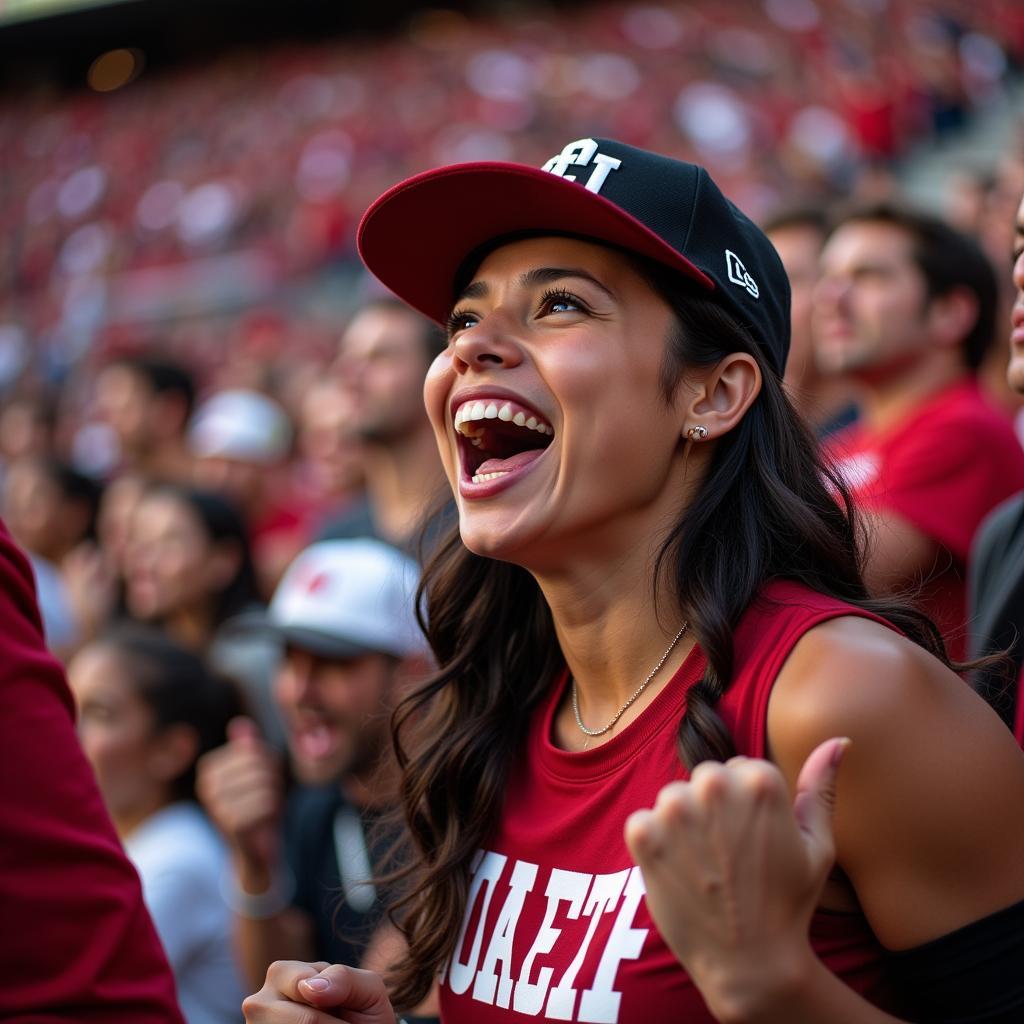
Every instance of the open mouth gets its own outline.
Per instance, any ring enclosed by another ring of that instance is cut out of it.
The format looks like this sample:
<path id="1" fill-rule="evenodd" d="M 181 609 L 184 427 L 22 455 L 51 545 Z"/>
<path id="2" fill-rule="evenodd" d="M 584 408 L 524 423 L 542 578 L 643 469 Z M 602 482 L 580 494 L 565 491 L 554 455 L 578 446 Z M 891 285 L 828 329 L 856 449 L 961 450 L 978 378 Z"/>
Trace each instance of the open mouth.
<path id="1" fill-rule="evenodd" d="M 554 435 L 553 427 L 534 411 L 514 401 L 502 399 L 469 400 L 457 408 L 454 415 L 454 426 L 459 439 L 462 468 L 466 479 L 475 484 L 482 484 L 508 476 L 523 469 L 539 458 L 552 442 Z"/>

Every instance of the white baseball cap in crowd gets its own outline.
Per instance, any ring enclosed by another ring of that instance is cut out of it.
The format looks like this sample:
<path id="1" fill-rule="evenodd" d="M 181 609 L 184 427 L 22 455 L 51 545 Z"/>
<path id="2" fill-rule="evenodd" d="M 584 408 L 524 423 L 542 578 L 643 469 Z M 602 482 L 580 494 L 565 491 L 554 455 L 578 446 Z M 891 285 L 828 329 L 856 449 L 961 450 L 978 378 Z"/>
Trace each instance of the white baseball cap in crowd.
<path id="1" fill-rule="evenodd" d="M 269 397 L 258 392 L 244 389 L 230 389 L 216 393 L 202 403 L 193 415 L 188 432 L 188 444 L 191 452 L 198 457 L 221 457 L 246 462 L 265 464 L 276 462 L 287 454 L 291 443 L 292 430 L 289 418 L 284 409 Z"/>
<path id="2" fill-rule="evenodd" d="M 427 642 L 415 618 L 415 596 L 421 570 L 414 561 L 390 545 L 372 538 L 322 541 L 304 550 L 287 569 L 265 612 L 244 614 L 233 621 L 232 628 L 262 629 L 279 637 L 283 642 L 322 657 L 342 660 L 370 653 L 383 653 L 403 657 L 427 652 Z"/>

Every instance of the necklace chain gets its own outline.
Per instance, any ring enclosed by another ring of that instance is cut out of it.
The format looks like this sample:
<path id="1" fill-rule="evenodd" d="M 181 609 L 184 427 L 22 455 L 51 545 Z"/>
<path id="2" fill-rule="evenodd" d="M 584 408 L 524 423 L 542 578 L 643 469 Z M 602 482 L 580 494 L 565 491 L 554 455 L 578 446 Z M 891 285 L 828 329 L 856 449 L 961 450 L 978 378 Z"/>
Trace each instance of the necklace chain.
<path id="1" fill-rule="evenodd" d="M 580 731 L 588 737 L 594 737 L 602 735 L 611 730 L 626 711 L 639 697 L 659 672 L 686 631 L 690 623 L 684 622 L 682 626 L 658 662 L 640 685 L 604 727 L 599 729 L 590 729 L 583 723 L 579 709 L 577 682 L 574 677 L 572 683 L 572 705 L 576 723 Z"/>

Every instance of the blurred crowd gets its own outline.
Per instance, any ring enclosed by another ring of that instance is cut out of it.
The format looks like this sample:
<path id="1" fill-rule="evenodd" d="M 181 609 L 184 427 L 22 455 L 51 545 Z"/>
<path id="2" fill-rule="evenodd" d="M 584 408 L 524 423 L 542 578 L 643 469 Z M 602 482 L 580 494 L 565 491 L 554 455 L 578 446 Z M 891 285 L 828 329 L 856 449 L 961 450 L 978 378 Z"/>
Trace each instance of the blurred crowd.
<path id="1" fill-rule="evenodd" d="M 486 157 L 540 163 L 578 135 L 604 135 L 708 165 L 726 193 L 765 222 L 793 281 L 793 346 L 787 378 L 791 395 L 856 484 L 867 458 L 887 458 L 894 429 L 930 397 L 903 393 L 886 358 L 854 365 L 837 356 L 839 335 L 876 332 L 881 349 L 917 312 L 849 297 L 866 283 L 862 265 L 891 256 L 913 231 L 883 212 L 843 214 L 834 200 L 892 198 L 895 162 L 919 141 L 941 139 L 997 99 L 1024 57 L 1024 8 L 1007 0 L 766 0 L 762 3 L 593 4 L 564 13 L 542 8 L 498 21 L 428 10 L 388 40 L 332 40 L 317 47 L 227 54 L 211 65 L 152 74 L 113 94 L 0 96 L 0 515 L 33 564 L 48 645 L 65 663 L 80 706 L 80 733 L 117 829 L 139 870 L 191 1024 L 237 1019 L 238 994 L 257 985 L 269 958 L 386 960 L 396 938 L 377 919 L 381 896 L 369 880 L 386 844 L 388 791 L 369 768 L 386 744 L 387 709 L 429 666 L 414 624 L 413 596 L 421 526 L 429 543 L 445 516 L 443 477 L 420 398 L 424 374 L 441 347 L 436 329 L 397 303 L 352 283 L 338 307 L 322 310 L 296 299 L 298 284 L 354 262 L 354 223 L 369 201 L 402 176 L 441 163 Z M 1019 396 L 1006 384 L 1006 336 L 1014 290 L 1007 267 L 1024 180 L 1023 140 L 1011 138 L 997 167 L 953 169 L 945 218 L 987 256 L 992 287 L 968 285 L 986 311 L 986 341 L 965 364 L 958 351 L 975 324 L 954 328 L 929 376 L 937 392 L 967 387 L 1002 459 L 987 490 L 975 481 L 973 459 L 935 470 L 951 487 L 981 495 L 953 529 L 916 521 L 911 501 L 895 509 L 900 544 L 920 557 L 879 577 L 883 589 L 917 585 L 940 562 L 944 575 L 931 599 L 957 653 L 968 651 L 969 545 L 986 513 L 1024 485 Z M 339 946 L 334 910 L 341 891 L 360 940 Z M 922 499 L 950 520 L 960 511 L 932 490 Z M 865 509 L 880 513 L 884 500 L 865 492 Z"/>

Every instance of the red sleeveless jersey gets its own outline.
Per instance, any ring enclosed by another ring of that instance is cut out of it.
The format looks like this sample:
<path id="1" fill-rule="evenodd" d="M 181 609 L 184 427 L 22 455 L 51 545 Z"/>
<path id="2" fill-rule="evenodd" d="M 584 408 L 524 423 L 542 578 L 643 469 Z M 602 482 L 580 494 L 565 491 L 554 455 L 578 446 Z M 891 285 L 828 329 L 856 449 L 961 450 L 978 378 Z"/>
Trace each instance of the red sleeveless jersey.
<path id="1" fill-rule="evenodd" d="M 573 754 L 551 743 L 553 718 L 568 682 L 564 675 L 535 713 L 522 755 L 512 767 L 502 818 L 487 847 L 474 858 L 467 910 L 454 954 L 440 977 L 443 1024 L 507 1024 L 543 1020 L 634 1024 L 714 1022 L 697 988 L 661 939 L 645 907 L 643 881 L 623 842 L 624 821 L 634 809 L 652 805 L 661 786 L 685 775 L 675 751 L 675 738 L 688 688 L 702 676 L 707 661 L 697 647 L 642 714 L 606 744 Z M 735 634 L 736 666 L 733 683 L 717 707 L 742 754 L 765 757 L 767 701 L 782 664 L 804 632 L 827 619 L 845 615 L 874 616 L 788 581 L 769 584 L 744 615 Z M 811 925 L 812 946 L 823 962 L 849 985 L 877 1004 L 888 1006 L 882 950 L 861 915 L 817 912 Z"/>

